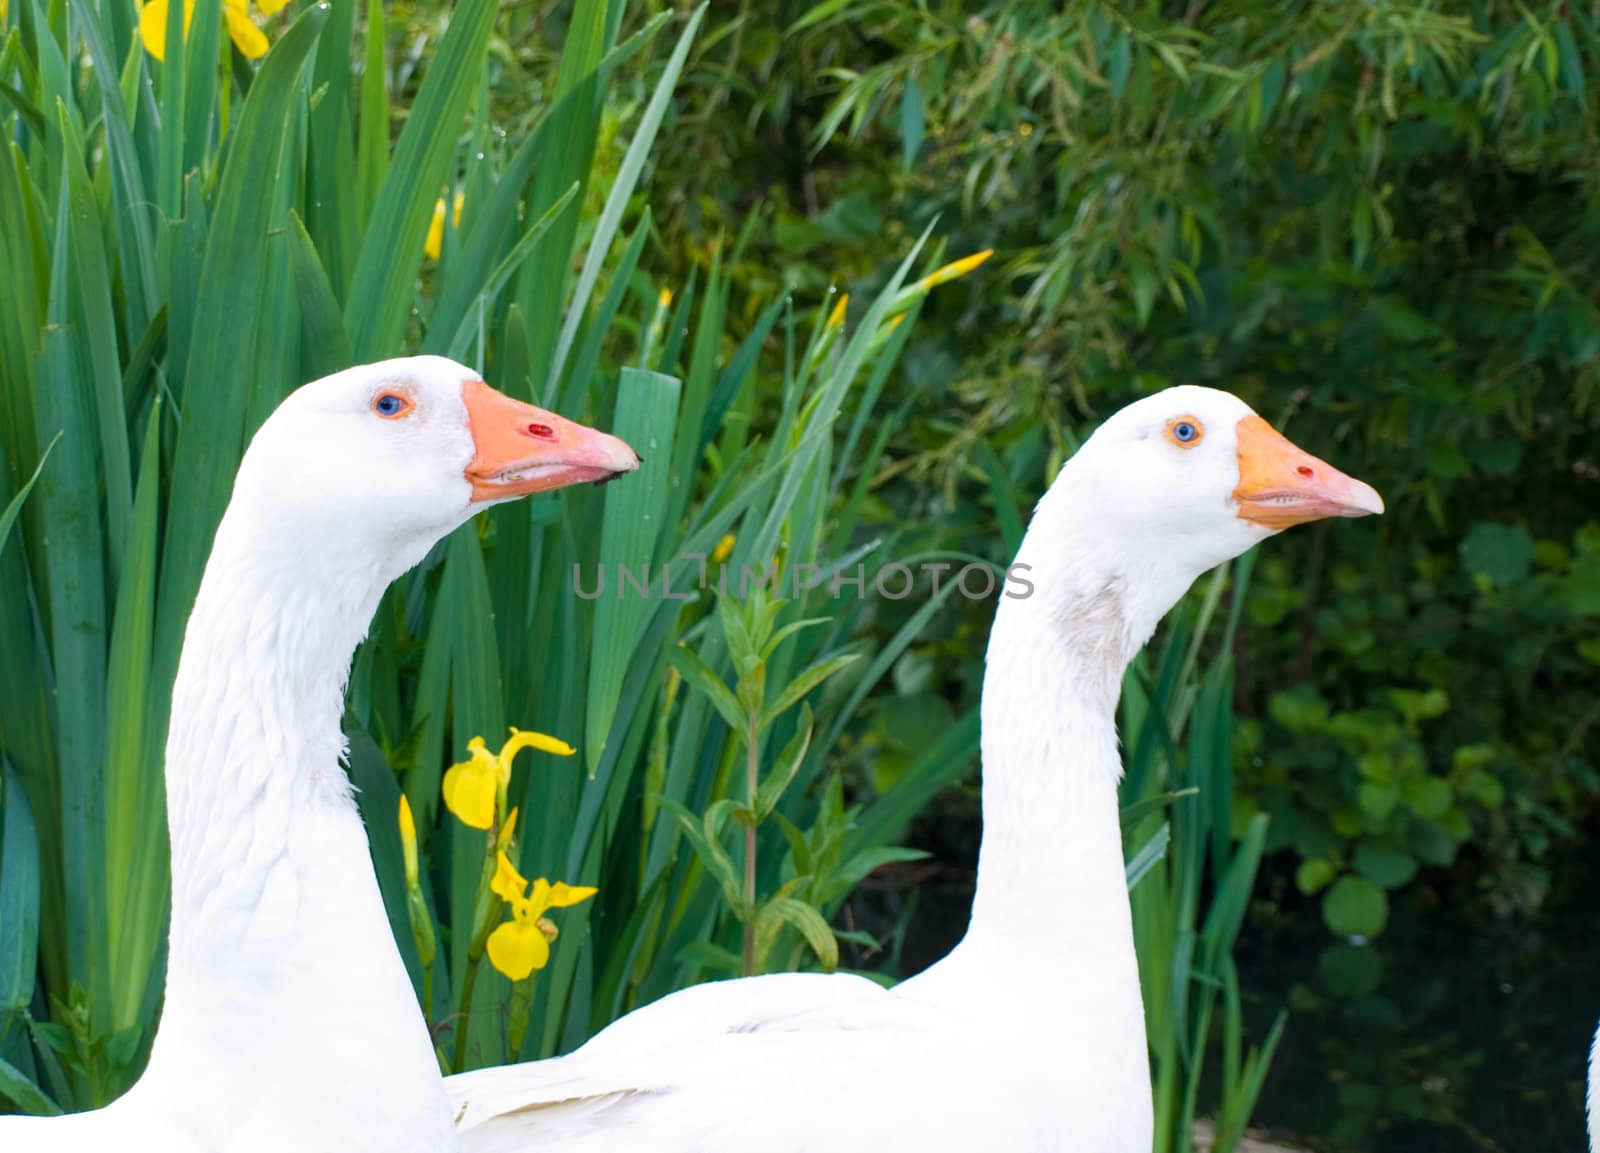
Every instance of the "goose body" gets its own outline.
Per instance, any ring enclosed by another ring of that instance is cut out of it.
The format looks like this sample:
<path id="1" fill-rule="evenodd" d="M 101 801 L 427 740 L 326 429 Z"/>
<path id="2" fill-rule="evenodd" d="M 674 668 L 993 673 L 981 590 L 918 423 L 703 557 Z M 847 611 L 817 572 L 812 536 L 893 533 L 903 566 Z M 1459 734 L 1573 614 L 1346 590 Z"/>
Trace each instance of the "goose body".
<path id="1" fill-rule="evenodd" d="M 1332 515 L 1357 516 L 1382 511 L 1377 493 L 1295 448 L 1228 393 L 1182 386 L 1142 400 L 1114 416 L 1078 451 L 1041 501 L 1016 560 L 1033 594 L 1001 598 L 988 647 L 981 711 L 984 831 L 971 924 L 959 947 L 924 973 L 890 990 L 858 977 L 796 974 L 729 980 L 683 990 L 627 1015 L 567 1057 L 462 1074 L 446 1081 L 465 1153 L 751 1153 L 1019 1150 L 1067 1153 L 1149 1153 L 1153 1124 L 1145 1033 L 1118 819 L 1119 761 L 1114 713 L 1123 671 L 1164 614 L 1200 574 L 1291 524 Z"/>
<path id="2" fill-rule="evenodd" d="M 1588 1068 L 1586 1104 L 1587 1127 L 1590 1153 L 1600 1153 L 1600 1028 L 1597 1029 L 1590 1051 Z"/>
<path id="3" fill-rule="evenodd" d="M 638 459 L 622 442 L 494 393 L 463 365 L 426 356 L 363 366 L 302 387 L 265 422 L 245 454 L 190 617 L 174 688 L 165 767 L 172 852 L 172 916 L 164 1006 L 147 1070 L 128 1094 L 102 1110 L 56 1118 L 0 1118 L 0 1147 L 11 1153 L 100 1153 L 121 1147 L 179 1153 L 438 1152 L 455 1148 L 453 1125 L 430 1040 L 390 930 L 342 759 L 341 713 L 349 662 L 388 583 L 418 562 L 434 543 L 490 502 L 631 470 Z"/>

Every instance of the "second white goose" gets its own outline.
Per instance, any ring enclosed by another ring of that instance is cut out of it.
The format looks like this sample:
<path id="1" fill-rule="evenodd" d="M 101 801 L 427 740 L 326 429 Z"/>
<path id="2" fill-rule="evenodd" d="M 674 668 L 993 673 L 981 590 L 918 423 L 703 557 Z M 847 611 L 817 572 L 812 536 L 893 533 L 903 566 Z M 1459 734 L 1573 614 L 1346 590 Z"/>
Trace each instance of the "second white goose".
<path id="1" fill-rule="evenodd" d="M 1118 819 L 1119 760 L 1114 715 L 1124 669 L 1164 615 L 1199 575 L 1288 526 L 1320 518 L 1381 513 L 1378 493 L 1298 449 L 1230 393 L 1179 386 L 1132 404 L 1104 423 L 1067 464 L 1039 504 L 1017 558 L 1033 593 L 1001 599 L 989 643 L 981 706 L 984 832 L 969 930 L 958 948 L 931 969 L 889 991 L 854 976 L 789 974 L 713 983 L 681 991 L 624 1017 L 568 1057 L 467 1073 L 447 1080 L 466 1153 L 807 1153 L 969 1153 L 973 1150 L 1150 1153 L 1153 1115 L 1144 1025 Z"/>

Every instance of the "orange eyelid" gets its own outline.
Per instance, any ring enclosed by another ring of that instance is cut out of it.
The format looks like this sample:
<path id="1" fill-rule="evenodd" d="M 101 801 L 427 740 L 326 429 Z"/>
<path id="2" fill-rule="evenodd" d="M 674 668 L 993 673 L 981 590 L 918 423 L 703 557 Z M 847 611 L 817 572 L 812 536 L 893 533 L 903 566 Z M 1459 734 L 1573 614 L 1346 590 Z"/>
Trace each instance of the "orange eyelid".
<path id="1" fill-rule="evenodd" d="M 405 392 L 390 388 L 378 393 L 373 399 L 371 407 L 375 414 L 383 419 L 390 420 L 402 419 L 410 415 L 415 409 L 415 403 Z M 385 413 L 379 410 L 377 406 L 384 397 L 392 396 L 401 401 L 401 408 L 392 413 Z"/>
<path id="2" fill-rule="evenodd" d="M 1192 416 L 1178 416 L 1169 421 L 1166 426 L 1166 437 L 1172 444 L 1184 449 L 1191 449 L 1199 445 L 1205 436 L 1205 426 L 1199 419 Z M 1175 430 L 1179 424 L 1187 424 L 1193 427 L 1195 434 L 1189 441 L 1180 440 L 1176 435 Z"/>

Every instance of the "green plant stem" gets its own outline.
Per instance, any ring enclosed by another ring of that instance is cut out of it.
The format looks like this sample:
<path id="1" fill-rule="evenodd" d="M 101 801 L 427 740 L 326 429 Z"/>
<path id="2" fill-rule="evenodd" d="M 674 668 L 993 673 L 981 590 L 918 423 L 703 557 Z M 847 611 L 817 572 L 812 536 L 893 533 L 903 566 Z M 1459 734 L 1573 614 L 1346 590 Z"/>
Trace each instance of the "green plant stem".
<path id="1" fill-rule="evenodd" d="M 744 977 L 754 974 L 755 895 L 756 879 L 756 828 L 753 822 L 745 828 L 745 864 L 743 945 L 741 973 Z M 748 803 L 753 812 L 758 791 L 757 746 L 758 716 L 752 713 L 749 717 L 746 735 Z"/>
<path id="2" fill-rule="evenodd" d="M 537 971 L 528 977 L 514 983 L 509 1008 L 509 1019 L 507 1025 L 508 1060 L 513 1062 L 519 1060 L 531 1012 L 537 979 Z"/>
<path id="3" fill-rule="evenodd" d="M 452 1067 L 454 1072 L 463 1072 L 470 1022 L 470 1013 L 475 984 L 476 974 L 481 964 L 481 960 L 469 959 L 463 981 L 461 1001 L 457 1017 Z"/>

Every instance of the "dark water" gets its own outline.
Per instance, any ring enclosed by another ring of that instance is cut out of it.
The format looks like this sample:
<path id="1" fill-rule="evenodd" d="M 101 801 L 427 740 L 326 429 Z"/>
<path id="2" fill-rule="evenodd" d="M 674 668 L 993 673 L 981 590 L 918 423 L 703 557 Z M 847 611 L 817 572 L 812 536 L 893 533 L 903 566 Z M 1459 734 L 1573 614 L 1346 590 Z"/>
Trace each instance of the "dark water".
<path id="1" fill-rule="evenodd" d="M 1272 901 L 1273 879 L 1241 939 L 1238 961 L 1255 1034 L 1259 1037 L 1280 1005 L 1290 1006 L 1289 1025 L 1255 1115 L 1255 1124 L 1292 1143 L 1340 1153 L 1576 1153 L 1586 1148 L 1583 1107 L 1588 1049 L 1600 1011 L 1600 866 L 1575 849 L 1551 865 L 1551 896 L 1536 915 L 1510 920 L 1496 919 L 1475 893 L 1422 888 L 1396 899 L 1388 927 L 1374 945 L 1359 949 L 1336 944 L 1316 920 L 1316 905 L 1289 892 L 1281 906 Z"/>

